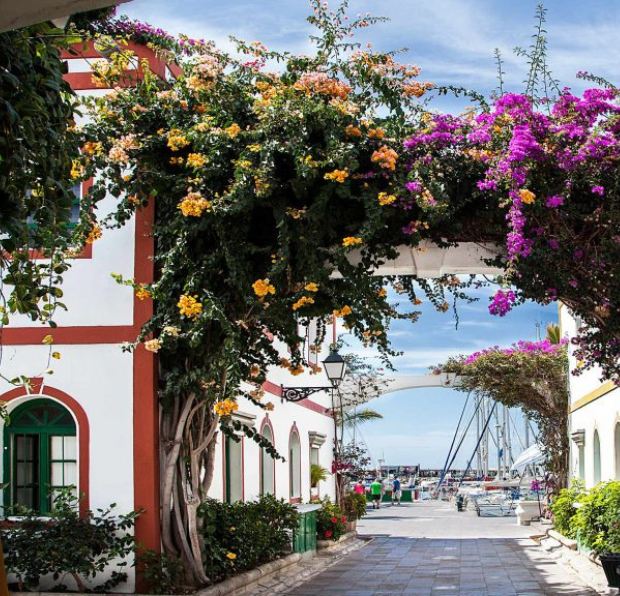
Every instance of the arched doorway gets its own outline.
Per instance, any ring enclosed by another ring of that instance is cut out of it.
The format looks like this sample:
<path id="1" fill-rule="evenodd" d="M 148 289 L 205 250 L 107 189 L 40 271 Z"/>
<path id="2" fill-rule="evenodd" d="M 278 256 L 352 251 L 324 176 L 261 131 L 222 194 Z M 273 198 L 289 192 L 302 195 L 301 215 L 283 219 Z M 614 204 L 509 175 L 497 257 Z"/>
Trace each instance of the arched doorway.
<path id="1" fill-rule="evenodd" d="M 275 494 L 275 461 L 265 448 L 261 448 L 260 453 L 260 492 L 262 495 L 271 494 Z M 274 438 L 270 423 L 265 423 L 261 432 L 262 436 L 273 445 L 274 443 Z"/>
<path id="2" fill-rule="evenodd" d="M 35 399 L 20 405 L 11 412 L 11 423 L 4 428 L 4 480 L 9 482 L 9 488 L 5 492 L 5 507 L 19 505 L 33 510 L 44 516 L 51 510 L 54 496 L 61 488 L 72 487 L 76 490 L 78 479 L 78 454 L 75 422 L 71 414 L 64 406 L 50 399 Z"/>
<path id="3" fill-rule="evenodd" d="M 296 500 L 301 498 L 301 446 L 299 434 L 295 426 L 291 432 L 289 446 L 289 467 L 290 489 L 290 500 Z"/>

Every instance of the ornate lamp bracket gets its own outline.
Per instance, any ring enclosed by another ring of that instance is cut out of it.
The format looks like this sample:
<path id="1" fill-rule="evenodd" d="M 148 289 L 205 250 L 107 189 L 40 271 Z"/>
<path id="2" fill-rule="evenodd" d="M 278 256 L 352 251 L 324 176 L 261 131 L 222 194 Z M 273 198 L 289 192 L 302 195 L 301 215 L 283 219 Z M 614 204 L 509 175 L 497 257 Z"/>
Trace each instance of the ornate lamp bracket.
<path id="1" fill-rule="evenodd" d="M 296 402 L 307 398 L 311 395 L 320 391 L 326 391 L 332 388 L 330 387 L 289 387 L 281 386 L 281 397 L 282 401 Z"/>

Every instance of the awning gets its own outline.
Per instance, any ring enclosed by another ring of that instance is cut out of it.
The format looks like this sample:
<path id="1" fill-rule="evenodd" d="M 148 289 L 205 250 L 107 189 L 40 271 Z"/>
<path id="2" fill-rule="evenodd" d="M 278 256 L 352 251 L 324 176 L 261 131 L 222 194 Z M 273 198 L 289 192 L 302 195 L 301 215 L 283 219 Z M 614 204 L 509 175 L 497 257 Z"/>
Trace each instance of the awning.
<path id="1" fill-rule="evenodd" d="M 529 465 L 538 463 L 544 460 L 544 456 L 539 445 L 538 444 L 534 444 L 523 451 L 515 461 L 509 470 L 514 471 L 521 472 Z"/>

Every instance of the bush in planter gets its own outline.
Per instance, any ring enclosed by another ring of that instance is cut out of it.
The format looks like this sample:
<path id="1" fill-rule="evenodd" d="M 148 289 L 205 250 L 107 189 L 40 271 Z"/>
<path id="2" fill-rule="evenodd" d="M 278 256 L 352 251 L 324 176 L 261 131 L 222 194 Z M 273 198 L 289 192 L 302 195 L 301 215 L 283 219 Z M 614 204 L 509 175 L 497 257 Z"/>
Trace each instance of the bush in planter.
<path id="1" fill-rule="evenodd" d="M 562 489 L 559 494 L 553 501 L 550 507 L 553 518 L 554 526 L 557 531 L 568 538 L 573 539 L 577 538 L 577 529 L 574 518 L 578 510 L 575 506 L 575 502 L 582 502 L 586 496 L 585 487 L 583 480 L 574 478 L 570 488 Z"/>
<path id="2" fill-rule="evenodd" d="M 367 512 L 366 507 L 367 503 L 365 494 L 349 493 L 345 496 L 344 503 L 345 513 L 349 521 L 355 521 L 361 519 Z"/>
<path id="3" fill-rule="evenodd" d="M 112 567 L 110 579 L 91 589 L 95 591 L 106 591 L 128 579 L 124 569 L 127 565 L 126 558 L 135 551 L 134 536 L 129 533 L 134 526 L 137 513 L 133 512 L 116 517 L 112 517 L 113 504 L 106 509 L 89 510 L 81 517 L 79 513 L 79 498 L 68 488 L 59 490 L 54 500 L 54 508 L 46 518 L 40 518 L 36 512 L 22 508 L 12 508 L 11 513 L 22 517 L 18 522 L 6 524 L 2 531 L 6 571 L 17 575 L 19 590 L 38 589 L 40 579 L 50 573 L 54 581 L 61 582 L 53 589 L 67 591 L 67 586 L 63 583 L 66 576 L 72 577 L 79 592 L 85 591 L 85 582 L 95 580 L 96 576 Z"/>
<path id="4" fill-rule="evenodd" d="M 620 576 L 618 572 L 620 565 L 620 481 L 598 483 L 581 501 L 582 505 L 574 517 L 574 522 L 583 546 L 592 550 L 598 555 L 606 575 L 609 585 L 613 587 L 620 587 Z"/>
<path id="5" fill-rule="evenodd" d="M 317 513 L 317 538 L 320 540 L 331 540 L 336 541 L 345 533 L 347 517 L 341 508 L 326 497 L 322 502 L 322 507 Z"/>
<path id="6" fill-rule="evenodd" d="M 290 550 L 292 532 L 297 527 L 299 515 L 294 506 L 268 495 L 264 495 L 254 502 L 238 502 L 229 504 L 210 499 L 201 505 L 198 513 L 204 520 L 203 530 L 206 574 L 214 581 L 220 581 L 228 577 L 251 569 L 278 558 Z"/>
<path id="7" fill-rule="evenodd" d="M 581 500 L 582 505 L 574 517 L 575 532 L 578 528 L 582 545 L 598 554 L 620 553 L 620 481 L 613 481 L 600 483 L 592 489 Z"/>

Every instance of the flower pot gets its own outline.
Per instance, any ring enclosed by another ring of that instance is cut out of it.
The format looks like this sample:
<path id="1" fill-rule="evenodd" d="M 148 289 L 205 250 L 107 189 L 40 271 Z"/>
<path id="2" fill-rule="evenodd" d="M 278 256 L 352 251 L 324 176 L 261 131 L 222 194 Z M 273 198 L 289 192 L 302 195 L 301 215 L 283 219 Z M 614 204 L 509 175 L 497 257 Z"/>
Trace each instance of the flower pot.
<path id="1" fill-rule="evenodd" d="M 602 555 L 598 555 L 610 587 L 620 588 L 620 554 L 616 553 Z"/>
<path id="2" fill-rule="evenodd" d="M 356 528 L 357 520 L 355 519 L 351 520 L 348 520 L 346 523 L 346 532 L 351 532 L 355 530 L 356 530 Z"/>

